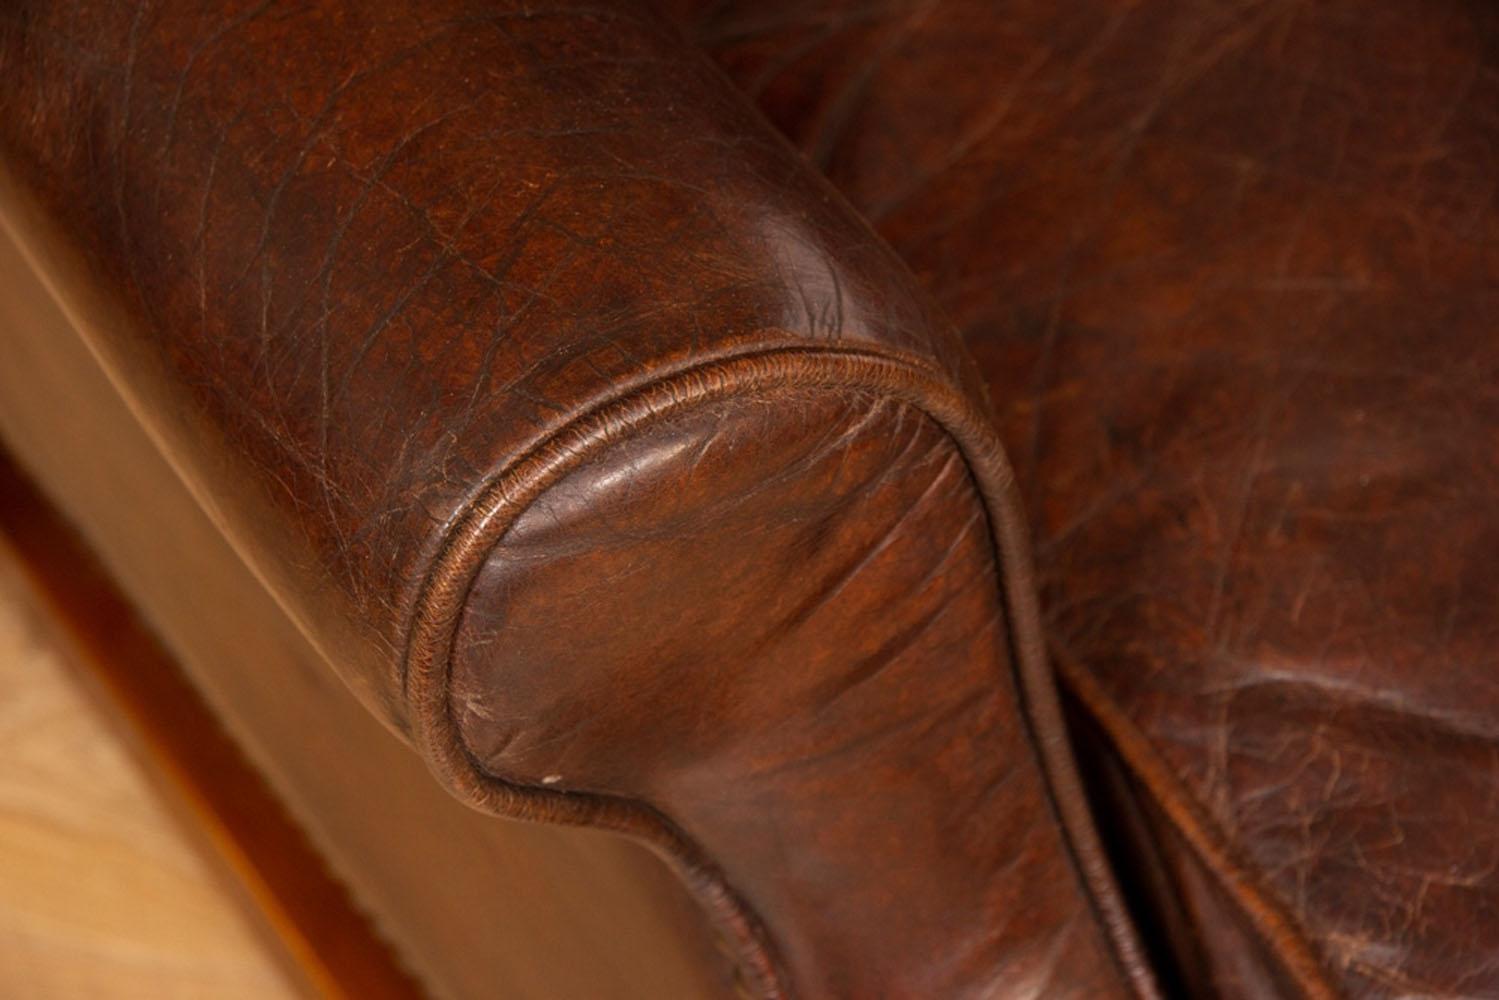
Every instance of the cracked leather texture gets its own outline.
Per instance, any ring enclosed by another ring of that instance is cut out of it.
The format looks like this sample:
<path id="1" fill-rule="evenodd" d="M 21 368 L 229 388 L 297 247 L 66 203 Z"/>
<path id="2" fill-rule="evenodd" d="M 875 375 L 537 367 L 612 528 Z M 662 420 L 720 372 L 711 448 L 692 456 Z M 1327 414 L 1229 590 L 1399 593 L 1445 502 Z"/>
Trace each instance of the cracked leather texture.
<path id="1" fill-rule="evenodd" d="M 0 11 L 0 143 L 8 169 L 36 200 L 39 257 L 108 370 L 210 512 L 332 664 L 386 722 L 421 744 L 453 736 L 437 769 L 478 804 L 524 817 L 609 824 L 663 844 L 740 945 L 753 984 L 766 993 L 811 996 L 1111 996 L 1149 990 L 1068 773 L 1068 749 L 1017 658 L 1041 662 L 1011 612 L 1031 592 L 1007 517 L 1008 472 L 986 426 L 960 441 L 952 426 L 986 407 L 976 368 L 897 258 L 673 26 L 624 4 L 158 2 L 21 0 Z M 788 384 L 832 359 L 919 373 L 947 401 L 936 407 L 866 386 Z M 485 513 L 559 469 L 465 578 L 444 569 L 497 521 Z M 679 394 L 751 368 L 756 387 L 685 406 Z M 586 462 L 556 442 L 589 427 Z M 629 405 L 651 408 L 638 425 L 614 416 Z"/>
<path id="2" fill-rule="evenodd" d="M 1049 640 L 1134 768 L 1137 790 L 1187 817 L 1198 847 L 1182 848 L 1179 829 L 1159 835 L 1179 907 L 1204 922 L 1194 993 L 1487 997 L 1499 994 L 1499 704 L 1495 611 L 1499 604 L 1499 449 L 1495 180 L 1499 175 L 1499 20 L 1480 2 L 805 2 L 669 4 L 738 82 L 890 241 L 957 325 L 985 371 L 1032 522 Z M 1266 968 L 1244 972 L 1243 921 L 1264 949 Z M 1276 978 L 1299 961 L 1297 986 Z"/>
<path id="3" fill-rule="evenodd" d="M 714 857 L 769 927 L 801 993 L 832 997 L 1097 997 L 1123 994 L 1089 911 L 1056 887 L 1071 882 L 1006 677 L 1008 654 L 986 519 L 963 461 L 937 426 L 908 406 L 864 394 L 840 399 L 798 390 L 715 404 L 655 426 L 618 452 L 581 466 L 528 507 L 485 565 L 460 627 L 452 695 L 465 742 L 491 772 L 519 781 L 630 795 L 659 806 Z"/>
<path id="4" fill-rule="evenodd" d="M 967 362 L 888 253 L 668 27 L 619 3 L 534 8 L 487 3 L 290 5 L 96 2 L 17 4 L 4 11 L 7 84 L 2 101 L 10 162 L 143 316 L 137 330 L 100 343 L 110 362 L 149 399 L 174 447 L 204 469 L 211 500 L 303 613 L 303 622 L 386 714 L 403 725 L 398 661 L 432 545 L 485 476 L 583 408 L 690 363 L 778 346 L 855 341 L 909 353 L 951 372 Z"/>

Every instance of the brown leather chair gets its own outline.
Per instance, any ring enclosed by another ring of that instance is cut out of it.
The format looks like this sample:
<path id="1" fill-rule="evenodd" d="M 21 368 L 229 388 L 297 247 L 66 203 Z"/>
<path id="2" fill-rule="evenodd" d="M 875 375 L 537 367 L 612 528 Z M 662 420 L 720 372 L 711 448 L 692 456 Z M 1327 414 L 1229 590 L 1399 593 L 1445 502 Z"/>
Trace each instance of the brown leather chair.
<path id="1" fill-rule="evenodd" d="M 436 992 L 462 996 L 1139 997 L 1499 997 L 1499 12 L 1475 2 L 748 0 L 631 2 L 12 0 L 0 10 L 0 149 L 3 171 L 0 433 L 73 518 Z M 650 860 L 615 834 L 654 849 L 700 906 Z M 435 794 L 410 747 L 459 800 Z"/>

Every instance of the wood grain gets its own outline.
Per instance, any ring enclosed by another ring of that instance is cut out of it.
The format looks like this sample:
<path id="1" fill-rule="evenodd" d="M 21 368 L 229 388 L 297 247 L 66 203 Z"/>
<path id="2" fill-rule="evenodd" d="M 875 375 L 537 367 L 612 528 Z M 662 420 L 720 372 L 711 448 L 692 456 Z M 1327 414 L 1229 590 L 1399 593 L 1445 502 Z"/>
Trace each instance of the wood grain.
<path id="1" fill-rule="evenodd" d="M 210 863 L 202 857 L 101 713 L 83 691 L 32 612 L 12 553 L 0 546 L 0 995 L 18 998 L 206 997 L 275 1000 L 305 992 L 247 917 Z"/>
<path id="2" fill-rule="evenodd" d="M 0 451 L 0 549 L 12 553 L 55 646 L 87 692 L 93 695 L 144 769 L 220 872 L 297 978 L 320 995 L 375 1000 L 413 1000 L 421 995 L 416 983 L 398 963 L 286 811 L 226 733 L 170 655 L 67 522 L 4 453 Z"/>

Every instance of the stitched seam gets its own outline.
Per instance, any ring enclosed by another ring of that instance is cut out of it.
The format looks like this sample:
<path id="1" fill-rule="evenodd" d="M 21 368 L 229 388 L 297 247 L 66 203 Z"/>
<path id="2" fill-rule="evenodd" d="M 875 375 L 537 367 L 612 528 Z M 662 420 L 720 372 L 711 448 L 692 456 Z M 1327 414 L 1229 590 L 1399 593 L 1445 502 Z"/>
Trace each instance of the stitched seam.
<path id="1" fill-rule="evenodd" d="M 665 816 L 646 803 L 627 798 L 520 786 L 488 772 L 464 744 L 451 714 L 448 686 L 456 629 L 478 570 L 512 523 L 533 500 L 597 449 L 681 408 L 759 388 L 788 387 L 869 390 L 892 395 L 932 419 L 953 442 L 975 484 L 990 524 L 1010 651 L 1010 672 L 1021 714 L 1066 851 L 1120 973 L 1142 997 L 1156 996 L 1089 816 L 1065 734 L 1054 681 L 1046 661 L 1012 477 L 996 436 L 942 375 L 923 362 L 894 352 L 832 345 L 780 345 L 729 357 L 708 360 L 607 398 L 579 414 L 489 478 L 451 524 L 418 598 L 404 667 L 416 738 L 437 775 L 472 804 L 498 814 L 537 821 L 595 826 L 628 833 L 647 842 L 674 864 L 708 909 L 738 943 L 741 959 L 763 996 L 776 999 L 790 994 L 764 925 L 727 882 L 708 856 Z"/>
<path id="2" fill-rule="evenodd" d="M 1220 827 L 1197 797 L 1101 685 L 1063 650 L 1053 649 L 1057 673 L 1113 745 L 1120 758 L 1232 902 L 1237 906 L 1261 941 L 1301 990 L 1313 1000 L 1334 1000 L 1340 995 L 1308 934 L 1292 914 L 1279 902 L 1247 865 L 1238 859 Z"/>

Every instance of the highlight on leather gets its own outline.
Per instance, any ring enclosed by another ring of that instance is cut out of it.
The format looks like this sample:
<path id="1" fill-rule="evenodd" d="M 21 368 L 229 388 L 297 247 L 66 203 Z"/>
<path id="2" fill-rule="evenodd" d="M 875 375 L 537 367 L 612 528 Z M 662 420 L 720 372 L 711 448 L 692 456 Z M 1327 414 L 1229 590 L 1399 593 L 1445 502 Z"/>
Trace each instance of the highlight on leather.
<path id="1" fill-rule="evenodd" d="M 1482 996 L 1499 994 L 1499 830 L 1494 815 L 1496 598 L 1494 330 L 1499 323 L 1495 149 L 1499 147 L 1499 8 L 1479 0 L 1276 0 L 1246 4 L 1025 0 L 661 0 L 898 252 L 959 330 L 984 373 L 1029 519 L 1049 643 L 1077 700 L 1140 738 L 1082 758 L 1089 776 L 1127 755 L 1132 794 L 1163 815 L 1196 818 L 1136 845 L 1136 859 L 1160 851 L 1182 876 L 1139 889 L 1162 908 L 1199 908 L 1190 945 L 1205 957 L 1192 995 Z M 1265 986 L 1290 967 L 1300 971 L 1279 993 Z M 1110 814 L 1108 839 L 1127 839 Z"/>
<path id="2" fill-rule="evenodd" d="M 114 380 L 228 536 L 349 685 L 474 804 L 516 817 L 607 826 L 648 840 L 677 864 L 738 946 L 751 983 L 766 995 L 890 992 L 957 995 L 1019 982 L 1054 995 L 1149 995 L 1153 989 L 1083 799 L 1042 646 L 1020 519 L 977 375 L 956 339 L 888 248 L 669 24 L 624 2 L 545 9 L 490 3 L 141 4 L 100 1 L 88 10 L 28 0 L 0 13 L 0 148 L 12 179 L 6 214 Z M 647 630 L 681 565 L 716 571 Z M 547 523 L 567 513 L 597 545 L 549 551 Z M 736 631 L 717 653 L 693 633 L 711 621 Z M 745 478 L 801 454 L 759 496 Z M 693 480 L 694 462 L 721 469 L 724 479 Z"/>

